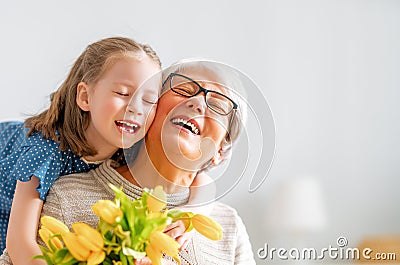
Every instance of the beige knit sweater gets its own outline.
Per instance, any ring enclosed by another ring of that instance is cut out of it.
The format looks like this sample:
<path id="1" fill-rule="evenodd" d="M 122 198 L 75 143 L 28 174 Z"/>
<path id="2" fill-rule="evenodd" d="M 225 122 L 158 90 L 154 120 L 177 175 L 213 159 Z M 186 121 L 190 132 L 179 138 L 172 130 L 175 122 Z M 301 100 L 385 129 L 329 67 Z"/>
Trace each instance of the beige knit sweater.
<path id="1" fill-rule="evenodd" d="M 132 198 L 138 198 L 141 194 L 142 189 L 129 182 L 115 170 L 110 159 L 101 165 L 96 169 L 86 173 L 75 174 L 64 176 L 56 181 L 53 185 L 50 190 L 43 208 L 42 215 L 50 215 L 64 222 L 70 227 L 73 222 L 85 222 L 94 227 L 97 225 L 98 219 L 96 215 L 92 212 L 91 207 L 95 202 L 101 199 L 113 199 L 115 196 L 107 184 L 111 183 L 118 187 L 122 186 L 125 193 Z M 255 264 L 251 247 L 245 227 L 237 213 L 234 209 L 222 203 L 216 202 L 210 216 L 220 223 L 223 229 L 223 239 L 219 241 L 212 241 L 195 232 L 186 250 L 180 252 L 182 264 L 200 264 L 205 265 L 214 264 L 218 265 L 229 264 L 239 264 L 248 265 Z M 168 206 L 173 207 L 182 205 L 187 202 L 189 195 L 189 189 L 186 192 L 178 194 L 171 194 L 167 195 Z M 0 264 L 12 264 L 9 257 L 6 249 L 4 253 L 0 258 Z"/>

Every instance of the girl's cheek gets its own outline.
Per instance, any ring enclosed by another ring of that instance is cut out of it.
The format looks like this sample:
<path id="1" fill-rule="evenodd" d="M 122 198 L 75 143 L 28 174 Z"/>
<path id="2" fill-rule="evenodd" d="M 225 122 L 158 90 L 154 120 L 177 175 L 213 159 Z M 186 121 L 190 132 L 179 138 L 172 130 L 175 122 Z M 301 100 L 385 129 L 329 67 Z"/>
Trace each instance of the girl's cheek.
<path id="1" fill-rule="evenodd" d="M 127 101 L 122 99 L 117 98 L 112 100 L 111 100 L 106 103 L 104 107 L 107 110 L 112 111 L 110 110 L 115 110 L 121 108 L 125 108 L 127 105 Z"/>

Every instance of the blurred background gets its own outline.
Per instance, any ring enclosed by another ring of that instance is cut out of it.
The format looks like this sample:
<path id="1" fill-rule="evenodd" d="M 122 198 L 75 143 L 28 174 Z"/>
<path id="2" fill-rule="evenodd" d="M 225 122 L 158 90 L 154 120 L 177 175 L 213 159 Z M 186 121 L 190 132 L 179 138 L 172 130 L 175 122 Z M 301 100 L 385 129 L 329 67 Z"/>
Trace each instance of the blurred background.
<path id="1" fill-rule="evenodd" d="M 249 76 L 262 92 L 272 111 L 275 123 L 276 146 L 274 162 L 265 182 L 253 193 L 248 192 L 249 178 L 245 177 L 221 200 L 236 208 L 246 224 L 258 265 L 291 262 L 257 258 L 258 249 L 266 247 L 313 247 L 318 249 L 337 245 L 337 238 L 344 236 L 350 246 L 358 246 L 364 239 L 376 236 L 392 237 L 400 234 L 400 212 L 397 208 L 400 202 L 400 104 L 400 1 L 376 0 L 289 0 L 243 1 L 221 0 L 186 1 L 182 0 L 161 1 L 8 1 L 0 4 L 0 52 L 0 121 L 22 119 L 48 106 L 48 95 L 60 85 L 74 61 L 89 43 L 115 35 L 130 37 L 152 45 L 159 55 L 165 67 L 184 57 L 203 57 L 223 62 L 234 67 Z M 345 263 L 349 261 L 323 259 L 327 263 Z"/>

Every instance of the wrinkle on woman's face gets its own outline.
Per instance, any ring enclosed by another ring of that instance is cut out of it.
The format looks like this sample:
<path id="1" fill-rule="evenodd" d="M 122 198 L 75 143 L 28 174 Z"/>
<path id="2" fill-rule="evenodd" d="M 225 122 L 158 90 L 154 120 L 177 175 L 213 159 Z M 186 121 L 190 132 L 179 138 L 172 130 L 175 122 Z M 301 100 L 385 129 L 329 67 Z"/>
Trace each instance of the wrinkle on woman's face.
<path id="1" fill-rule="evenodd" d="M 227 133 L 228 119 L 229 116 L 222 116 L 209 109 L 205 102 L 204 93 L 200 93 L 199 95 L 189 98 L 179 95 L 168 89 L 159 100 L 155 119 L 149 131 L 146 139 L 153 144 L 159 144 L 163 149 L 164 154 L 173 165 L 187 171 L 197 171 L 219 151 L 221 144 Z M 223 89 L 214 83 L 205 82 L 203 77 L 201 83 L 204 88 L 217 91 L 224 93 Z"/>

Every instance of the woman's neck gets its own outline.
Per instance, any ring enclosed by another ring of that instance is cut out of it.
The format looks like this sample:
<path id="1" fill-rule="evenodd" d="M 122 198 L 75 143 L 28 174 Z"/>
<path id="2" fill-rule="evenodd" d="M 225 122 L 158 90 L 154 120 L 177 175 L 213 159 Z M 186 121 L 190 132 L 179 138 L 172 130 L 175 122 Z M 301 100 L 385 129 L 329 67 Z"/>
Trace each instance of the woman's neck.
<path id="1" fill-rule="evenodd" d="M 120 173 L 131 182 L 142 187 L 153 188 L 158 185 L 162 185 L 166 193 L 178 193 L 184 191 L 192 182 L 196 174 L 195 173 L 182 170 L 171 164 L 160 146 L 153 144 L 142 144 L 137 157 L 130 169 L 132 170 L 122 170 Z"/>

